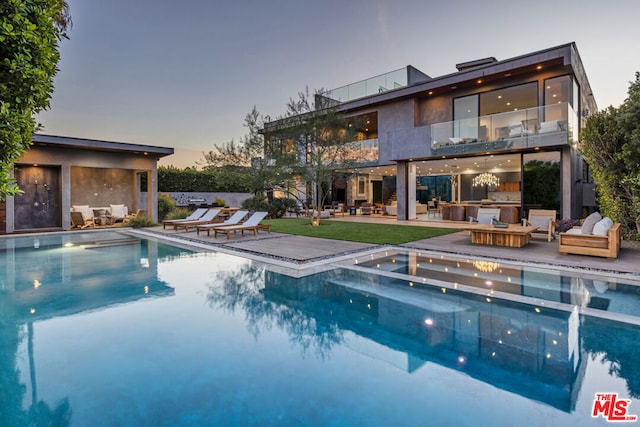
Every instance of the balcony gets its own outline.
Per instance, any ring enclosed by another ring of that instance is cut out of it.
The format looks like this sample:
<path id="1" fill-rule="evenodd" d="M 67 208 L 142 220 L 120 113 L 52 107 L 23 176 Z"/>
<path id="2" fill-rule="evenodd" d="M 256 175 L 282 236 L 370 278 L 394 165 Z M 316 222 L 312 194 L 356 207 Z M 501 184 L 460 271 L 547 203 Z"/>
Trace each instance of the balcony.
<path id="1" fill-rule="evenodd" d="M 344 86 L 328 91 L 325 95 L 326 98 L 339 102 L 345 102 L 372 95 L 407 86 L 407 68 L 402 68 L 374 77 Z"/>
<path id="2" fill-rule="evenodd" d="M 577 115 L 568 103 L 561 103 L 553 105 L 447 122 L 431 124 L 431 156 L 470 154 L 484 152 L 507 151 L 539 147 L 567 145 L 577 140 Z"/>

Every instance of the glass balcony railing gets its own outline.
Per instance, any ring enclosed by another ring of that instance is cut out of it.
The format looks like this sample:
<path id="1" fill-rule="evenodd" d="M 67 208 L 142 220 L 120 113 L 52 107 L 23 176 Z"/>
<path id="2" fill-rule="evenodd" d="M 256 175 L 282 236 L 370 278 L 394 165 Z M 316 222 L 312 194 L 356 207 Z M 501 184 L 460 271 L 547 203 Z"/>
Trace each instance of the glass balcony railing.
<path id="1" fill-rule="evenodd" d="M 577 116 L 572 107 L 567 103 L 555 104 L 528 109 L 435 124 L 431 125 L 431 149 L 432 155 L 445 155 L 530 148 L 545 146 L 567 145 L 577 140 Z"/>
<path id="2" fill-rule="evenodd" d="M 335 101 L 342 102 L 346 102 L 355 99 L 372 95 L 394 89 L 407 86 L 407 68 L 402 68 L 397 70 L 344 86 L 328 91 L 324 96 Z"/>

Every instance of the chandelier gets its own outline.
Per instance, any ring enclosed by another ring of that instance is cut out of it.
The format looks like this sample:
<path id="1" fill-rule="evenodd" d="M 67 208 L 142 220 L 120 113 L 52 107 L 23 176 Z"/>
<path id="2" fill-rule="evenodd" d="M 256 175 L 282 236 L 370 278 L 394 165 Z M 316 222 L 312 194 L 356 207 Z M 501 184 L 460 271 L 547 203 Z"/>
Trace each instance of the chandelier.
<path id="1" fill-rule="evenodd" d="M 486 158 L 485 161 L 485 171 L 479 175 L 473 178 L 472 183 L 473 187 L 485 186 L 492 187 L 497 187 L 500 181 L 498 177 L 486 171 Z"/>

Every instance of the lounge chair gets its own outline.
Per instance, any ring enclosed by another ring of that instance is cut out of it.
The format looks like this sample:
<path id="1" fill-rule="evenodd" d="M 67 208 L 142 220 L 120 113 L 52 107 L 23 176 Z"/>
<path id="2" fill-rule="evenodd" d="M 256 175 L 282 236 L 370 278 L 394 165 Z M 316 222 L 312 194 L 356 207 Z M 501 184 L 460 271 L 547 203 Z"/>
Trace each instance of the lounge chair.
<path id="1" fill-rule="evenodd" d="M 169 225 L 173 226 L 177 223 L 193 221 L 197 220 L 203 216 L 208 210 L 207 208 L 198 208 L 191 214 L 186 218 L 182 219 L 166 220 L 163 221 L 163 229 L 166 229 L 166 226 Z"/>
<path id="2" fill-rule="evenodd" d="M 210 236 L 210 232 L 213 228 L 224 226 L 235 225 L 239 224 L 242 219 L 244 219 L 249 212 L 245 210 L 239 210 L 234 213 L 231 217 L 221 223 L 204 224 L 200 225 L 196 225 L 196 229 L 198 236 L 200 230 L 206 230 L 208 236 Z"/>
<path id="3" fill-rule="evenodd" d="M 190 226 L 195 226 L 217 222 L 222 222 L 221 215 L 220 217 L 221 209 L 209 209 L 204 215 L 196 220 L 176 223 L 174 225 L 174 231 L 181 227 L 184 227 L 186 232 L 188 232 Z"/>
<path id="4" fill-rule="evenodd" d="M 475 222 L 479 224 L 492 224 L 492 220 L 499 221 L 501 212 L 500 208 L 479 208 L 477 212 L 477 217 L 470 216 L 469 218 L 471 225 Z"/>
<path id="5" fill-rule="evenodd" d="M 546 235 L 548 242 L 555 238 L 555 232 L 556 210 L 530 209 L 528 219 L 522 219 L 523 226 L 533 226 L 539 228 L 533 233 L 542 233 Z"/>
<path id="6" fill-rule="evenodd" d="M 495 221 L 499 221 L 501 212 L 500 208 L 478 208 L 476 216 L 477 217 L 469 216 L 470 225 L 473 225 L 474 223 L 481 224 L 491 224 Z M 471 234 L 470 230 L 468 234 Z"/>
<path id="7" fill-rule="evenodd" d="M 254 212 L 244 223 L 236 225 L 217 227 L 213 228 L 214 232 L 214 236 L 216 239 L 218 233 L 225 233 L 228 240 L 231 232 L 241 231 L 243 235 L 245 230 L 251 230 L 256 235 L 259 228 L 265 228 L 270 234 L 270 225 L 264 224 L 260 224 L 262 220 L 267 217 L 268 213 L 266 212 Z"/>
<path id="8" fill-rule="evenodd" d="M 71 218 L 71 228 L 77 228 L 82 229 L 90 227 L 94 225 L 92 220 L 85 220 L 83 215 L 82 212 L 70 212 Z"/>

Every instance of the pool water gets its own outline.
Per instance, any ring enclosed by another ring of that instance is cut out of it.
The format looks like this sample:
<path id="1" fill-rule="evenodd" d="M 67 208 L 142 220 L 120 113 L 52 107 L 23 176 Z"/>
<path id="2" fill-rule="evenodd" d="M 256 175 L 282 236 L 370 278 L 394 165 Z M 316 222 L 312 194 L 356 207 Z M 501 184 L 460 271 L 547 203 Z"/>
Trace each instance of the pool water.
<path id="1" fill-rule="evenodd" d="M 138 426 L 289 425 L 383 426 L 466 425 L 605 425 L 603 416 L 591 417 L 595 393 L 609 392 L 630 400 L 629 414 L 640 414 L 640 361 L 633 352 L 640 339 L 639 326 L 582 314 L 577 310 L 560 310 L 497 298 L 488 302 L 486 296 L 437 286 L 408 287 L 405 280 L 359 269 L 339 268 L 298 279 L 269 269 L 265 265 L 233 255 L 196 251 L 118 232 L 93 232 L 1 239 L 0 244 L 0 414 L 2 425 Z"/>

